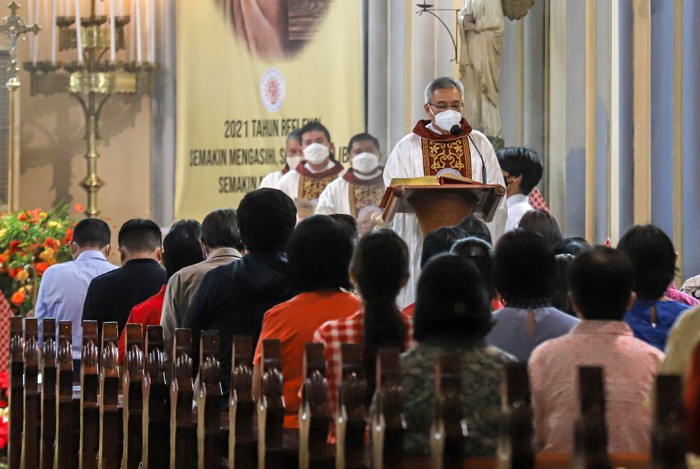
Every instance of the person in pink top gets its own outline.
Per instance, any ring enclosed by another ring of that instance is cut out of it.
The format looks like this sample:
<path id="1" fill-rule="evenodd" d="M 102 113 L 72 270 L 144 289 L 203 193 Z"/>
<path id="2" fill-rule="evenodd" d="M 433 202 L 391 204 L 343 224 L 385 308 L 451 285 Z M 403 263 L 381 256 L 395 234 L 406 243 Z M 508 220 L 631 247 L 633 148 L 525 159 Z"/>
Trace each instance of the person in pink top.
<path id="1" fill-rule="evenodd" d="M 578 366 L 602 366 L 604 371 L 608 430 L 608 450 L 612 453 L 648 452 L 650 448 L 651 412 L 645 402 L 652 391 L 657 367 L 665 355 L 654 347 L 636 338 L 623 319 L 624 314 L 634 303 L 636 296 L 632 291 L 634 268 L 628 256 L 622 252 L 608 247 L 597 247 L 578 255 L 570 267 L 570 292 L 573 309 L 583 320 L 570 333 L 542 344 L 534 350 L 529 361 L 529 368 L 536 438 L 540 450 L 555 452 L 571 452 L 573 447 L 573 428 L 580 404 L 578 393 Z"/>

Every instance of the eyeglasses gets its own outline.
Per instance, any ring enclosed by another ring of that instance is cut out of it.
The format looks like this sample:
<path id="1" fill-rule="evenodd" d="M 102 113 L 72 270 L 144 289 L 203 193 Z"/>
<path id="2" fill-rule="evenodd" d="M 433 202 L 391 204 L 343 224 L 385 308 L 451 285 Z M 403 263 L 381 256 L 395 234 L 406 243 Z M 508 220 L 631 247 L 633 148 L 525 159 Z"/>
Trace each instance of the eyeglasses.
<path id="1" fill-rule="evenodd" d="M 461 102 L 457 102 L 455 101 L 448 105 L 448 104 L 441 102 L 437 103 L 439 104 L 427 103 L 431 106 L 439 110 L 440 111 L 444 111 L 448 109 L 450 109 L 456 111 L 461 112 L 463 108 L 463 103 Z"/>

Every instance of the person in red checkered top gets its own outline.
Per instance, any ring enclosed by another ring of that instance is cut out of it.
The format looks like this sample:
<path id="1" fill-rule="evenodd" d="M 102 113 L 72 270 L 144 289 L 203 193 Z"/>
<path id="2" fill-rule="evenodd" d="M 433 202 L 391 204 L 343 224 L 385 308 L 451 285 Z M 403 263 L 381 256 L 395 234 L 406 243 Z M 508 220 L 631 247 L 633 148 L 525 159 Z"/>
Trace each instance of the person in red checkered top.
<path id="1" fill-rule="evenodd" d="M 381 347 L 396 347 L 403 351 L 409 347 L 412 334 L 412 321 L 410 317 L 401 313 L 396 303 L 396 297 L 409 278 L 408 265 L 409 258 L 407 245 L 395 232 L 388 230 L 379 230 L 369 233 L 360 239 L 350 265 L 350 277 L 362 299 L 362 309 L 348 318 L 326 322 L 315 331 L 314 341 L 324 343 L 327 365 L 328 400 L 331 415 L 335 415 L 337 408 L 337 393 L 342 378 L 341 363 L 341 345 L 345 343 L 363 344 L 366 375 L 368 383 L 367 404 L 369 404 L 375 388 L 375 373 L 377 350 Z"/>

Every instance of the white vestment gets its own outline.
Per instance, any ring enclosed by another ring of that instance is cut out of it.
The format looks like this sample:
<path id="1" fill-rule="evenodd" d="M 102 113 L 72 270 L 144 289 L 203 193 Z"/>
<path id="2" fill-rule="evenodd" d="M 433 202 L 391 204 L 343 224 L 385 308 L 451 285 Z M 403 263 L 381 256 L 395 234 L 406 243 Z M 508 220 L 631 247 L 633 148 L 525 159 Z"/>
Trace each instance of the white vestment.
<path id="1" fill-rule="evenodd" d="M 267 174 L 263 179 L 260 184 L 259 188 L 275 188 L 280 179 L 282 178 L 283 174 L 281 170 Z"/>
<path id="2" fill-rule="evenodd" d="M 339 214 L 343 214 L 355 216 L 352 212 L 350 204 L 350 182 L 341 175 L 327 186 L 321 194 L 317 205 L 315 213 L 324 215 Z M 359 179 L 373 179 L 381 175 L 381 170 L 379 169 L 369 176 L 363 176 L 355 173 L 355 177 Z"/>
<path id="3" fill-rule="evenodd" d="M 277 183 L 276 188 L 284 192 L 293 199 L 299 197 L 299 187 L 300 175 L 297 170 L 289 170 Z M 314 171 L 308 168 L 309 172 L 316 173 L 322 172 L 332 168 L 337 164 L 334 160 L 329 160 L 326 167 L 319 171 Z"/>
<path id="4" fill-rule="evenodd" d="M 410 279 L 406 286 L 399 295 L 397 302 L 402 308 L 415 301 L 415 293 L 420 272 L 420 261 L 422 250 L 423 234 L 415 214 L 398 214 L 394 217 L 393 228 L 407 243 L 411 257 L 409 265 Z M 394 148 L 388 160 L 384 170 L 384 180 L 387 187 L 391 185 L 392 178 L 407 178 L 424 176 L 424 164 L 420 137 L 413 132 L 400 140 Z M 497 184 L 506 187 L 501 169 L 491 144 L 483 134 L 477 131 L 472 131 L 469 135 L 469 144 L 471 156 L 471 171 L 473 180 L 489 184 Z M 507 215 L 506 200 L 504 196 L 495 213 L 493 221 L 487 224 L 491 233 L 494 243 L 504 232 Z M 486 170 L 486 182 L 482 178 L 482 159 L 478 154 L 482 155 Z M 440 136 L 439 131 L 430 123 L 427 128 Z"/>

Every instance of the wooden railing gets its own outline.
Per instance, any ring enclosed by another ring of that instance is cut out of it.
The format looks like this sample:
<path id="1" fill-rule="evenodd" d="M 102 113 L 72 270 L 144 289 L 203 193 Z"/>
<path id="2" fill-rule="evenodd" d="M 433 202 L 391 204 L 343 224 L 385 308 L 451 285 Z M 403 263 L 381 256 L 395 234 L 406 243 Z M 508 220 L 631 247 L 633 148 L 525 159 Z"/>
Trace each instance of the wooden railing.
<path id="1" fill-rule="evenodd" d="M 435 438 L 432 457 L 416 457 L 403 454 L 404 422 L 398 350 L 379 350 L 377 361 L 377 384 L 371 412 L 367 404 L 367 386 L 361 345 L 342 345 L 342 382 L 339 389 L 339 417 L 329 415 L 323 345 L 306 344 L 304 356 L 304 376 L 299 430 L 285 430 L 281 342 L 267 339 L 262 343 L 262 397 L 255 403 L 252 392 L 254 345 L 249 337 L 233 337 L 231 377 L 219 377 L 219 333 L 209 330 L 201 333 L 197 386 L 193 374 L 192 333 L 186 329 L 175 330 L 170 371 L 166 374 L 161 326 L 148 326 L 144 337 L 140 325 L 127 324 L 125 364 L 118 366 L 117 323 L 105 323 L 99 339 L 97 322 L 83 322 L 82 370 L 73 370 L 71 322 L 44 319 L 42 348 L 38 343 L 37 319 L 11 318 L 9 410 L 10 420 L 8 457 L 10 468 L 152 469 L 284 467 L 321 468 L 409 468 L 448 467 L 493 468 L 570 468 L 573 461 L 634 468 L 652 468 L 649 455 L 607 455 L 605 436 L 604 389 L 601 368 L 581 368 L 581 414 L 576 424 L 577 438 L 575 455 L 537 454 L 532 449 L 532 417 L 527 370 L 523 364 L 504 368 L 503 405 L 499 454 L 502 459 L 471 459 L 464 452 L 460 362 L 450 355 L 440 358 L 436 379 L 437 419 L 432 423 L 440 438 Z M 664 398 L 656 405 L 653 459 L 670 463 L 654 467 L 683 467 L 682 403 L 680 381 L 672 376 L 659 378 L 657 396 Z M 230 379 L 230 394 L 222 393 L 221 379 Z M 73 373 L 80 373 L 80 385 L 73 386 Z M 336 442 L 329 445 L 329 430 L 332 426 Z"/>

